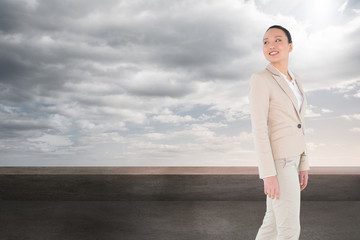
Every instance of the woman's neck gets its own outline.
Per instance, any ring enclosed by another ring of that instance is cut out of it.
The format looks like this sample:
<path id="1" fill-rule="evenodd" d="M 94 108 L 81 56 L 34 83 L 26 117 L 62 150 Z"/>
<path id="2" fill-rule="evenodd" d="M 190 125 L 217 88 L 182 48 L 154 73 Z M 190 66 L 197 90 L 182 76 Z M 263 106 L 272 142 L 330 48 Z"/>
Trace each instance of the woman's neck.
<path id="1" fill-rule="evenodd" d="M 282 63 L 279 62 L 275 63 L 270 63 L 282 73 L 286 76 L 288 75 L 288 63 Z"/>

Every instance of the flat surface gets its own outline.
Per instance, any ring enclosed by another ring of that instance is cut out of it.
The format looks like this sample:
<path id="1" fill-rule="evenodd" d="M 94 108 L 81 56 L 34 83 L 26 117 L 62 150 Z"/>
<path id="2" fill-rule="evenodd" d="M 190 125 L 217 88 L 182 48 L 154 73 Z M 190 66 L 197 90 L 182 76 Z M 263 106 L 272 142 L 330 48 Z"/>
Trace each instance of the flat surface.
<path id="1" fill-rule="evenodd" d="M 0 174 L 0 240 L 96 240 L 223 240 L 253 240 L 262 221 L 265 211 L 265 197 L 263 193 L 263 182 L 257 175 L 227 174 L 220 175 L 208 174 L 201 175 L 169 174 L 151 174 L 147 175 L 133 174 L 118 175 L 114 174 Z M 360 175 L 338 175 L 311 175 L 308 186 L 302 193 L 301 223 L 302 227 L 301 240 L 358 240 L 360 235 Z"/>
<path id="2" fill-rule="evenodd" d="M 259 179 L 257 175 L 76 175 L 51 175 L 43 175 L 0 175 L 0 200 L 22 200 L 85 201 L 128 201 L 132 200 L 143 201 L 151 201 L 155 200 L 168 201 L 245 201 L 262 201 L 264 196 L 263 189 L 263 180 Z M 310 175 L 308 186 L 302 193 L 302 200 L 333 201 L 360 201 L 360 175 Z"/>
<path id="3" fill-rule="evenodd" d="M 254 239 L 265 212 L 265 201 L 105 201 L 0 201 L 0 240 L 85 240 L 183 240 L 246 240 Z M 302 231 L 300 239 L 305 240 L 358 240 L 360 235 L 360 201 L 333 201 L 329 202 L 309 201 L 303 201 L 301 211 L 301 219 Z"/>
<path id="4" fill-rule="evenodd" d="M 230 174 L 230 175 L 237 174 L 246 174 L 255 175 L 259 173 L 257 167 L 240 167 L 236 166 L 222 167 L 211 166 L 207 167 L 139 167 L 75 167 L 43 167 L 0 167 L 0 174 L 66 174 L 106 174 L 136 175 L 138 174 L 142 175 L 144 174 L 151 175 L 153 174 L 158 175 L 171 174 L 179 175 L 183 174 L 188 175 L 194 175 L 198 174 L 202 175 L 207 174 L 223 175 Z M 340 175 L 349 174 L 351 175 L 356 174 L 360 174 L 360 167 L 312 167 L 308 174 L 342 174 Z"/>

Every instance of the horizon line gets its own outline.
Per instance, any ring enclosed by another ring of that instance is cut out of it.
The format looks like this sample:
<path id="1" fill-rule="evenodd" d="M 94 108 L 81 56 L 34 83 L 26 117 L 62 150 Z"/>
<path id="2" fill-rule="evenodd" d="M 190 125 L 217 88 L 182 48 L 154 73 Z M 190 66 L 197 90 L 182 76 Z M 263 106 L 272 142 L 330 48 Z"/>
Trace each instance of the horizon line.
<path id="1" fill-rule="evenodd" d="M 0 169 L 0 175 L 15 174 L 21 175 L 24 174 L 74 174 L 79 175 L 83 174 L 96 175 L 154 175 L 233 175 L 241 174 L 244 175 L 258 175 L 258 167 L 252 166 L 2 166 Z M 360 166 L 315 166 L 310 167 L 309 174 L 322 175 L 330 174 L 339 175 L 360 175 Z"/>

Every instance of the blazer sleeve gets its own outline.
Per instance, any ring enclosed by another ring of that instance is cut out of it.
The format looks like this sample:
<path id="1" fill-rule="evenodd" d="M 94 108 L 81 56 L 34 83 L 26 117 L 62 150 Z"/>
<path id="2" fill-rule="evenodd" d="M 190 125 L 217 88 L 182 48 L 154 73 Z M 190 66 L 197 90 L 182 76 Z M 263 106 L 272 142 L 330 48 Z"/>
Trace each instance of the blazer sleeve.
<path id="1" fill-rule="evenodd" d="M 276 169 L 272 153 L 268 131 L 268 117 L 270 96 L 267 82 L 265 78 L 259 75 L 259 73 L 256 73 L 251 76 L 249 87 L 249 99 L 251 116 L 251 120 L 252 128 L 257 156 L 259 173 L 259 177 L 262 179 L 265 177 L 277 175 Z"/>
<path id="2" fill-rule="evenodd" d="M 306 171 L 310 170 L 309 162 L 307 153 L 307 149 L 305 149 L 305 151 L 301 154 L 300 159 L 299 168 L 298 166 L 299 171 Z"/>

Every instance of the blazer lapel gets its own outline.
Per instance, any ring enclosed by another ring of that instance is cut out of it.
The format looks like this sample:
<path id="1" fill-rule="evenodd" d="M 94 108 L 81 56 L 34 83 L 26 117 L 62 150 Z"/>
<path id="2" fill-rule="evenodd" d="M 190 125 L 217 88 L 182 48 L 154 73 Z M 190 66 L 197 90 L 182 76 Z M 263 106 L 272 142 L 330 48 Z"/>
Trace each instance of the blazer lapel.
<path id="1" fill-rule="evenodd" d="M 269 64 L 266 69 L 270 71 L 273 75 L 273 77 L 279 85 L 288 96 L 292 102 L 297 114 L 299 118 L 300 120 L 301 118 L 301 117 L 298 110 L 298 105 L 296 97 L 293 92 L 289 86 L 281 76 L 279 72 L 273 65 Z M 301 90 L 299 85 L 299 88 L 303 95 L 304 96 L 302 89 L 301 87 Z M 303 109 L 304 104 L 303 102 L 302 109 Z M 303 111 L 300 112 L 303 114 Z"/>
<path id="2" fill-rule="evenodd" d="M 305 114 L 305 109 L 307 102 L 304 92 L 301 81 L 297 75 L 295 75 L 296 84 L 298 85 L 299 89 L 302 94 L 303 98 L 303 101 L 300 112 L 301 119 L 303 119 Z"/>

